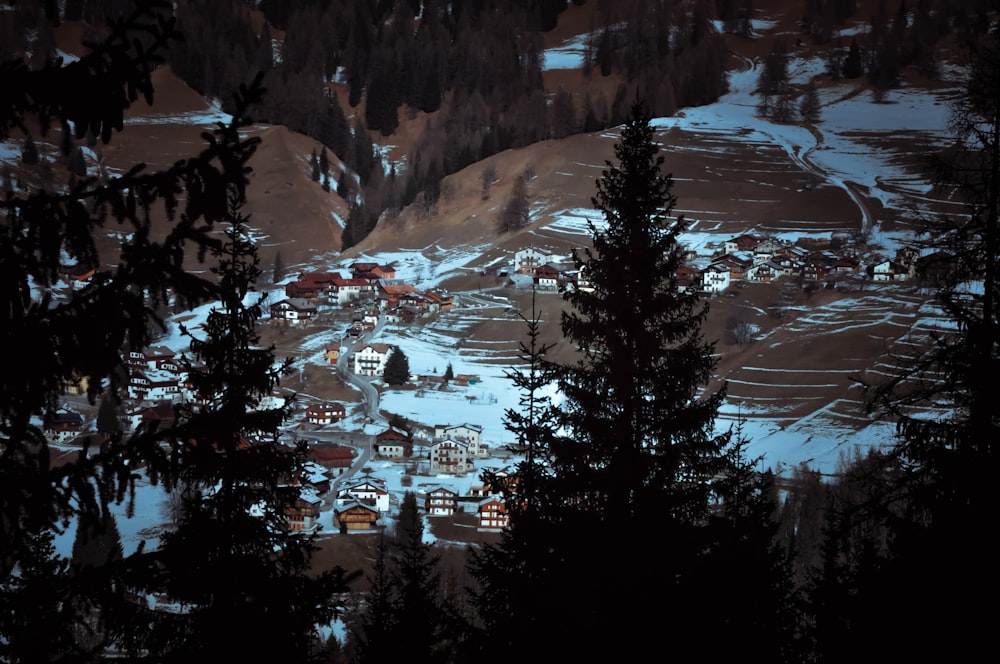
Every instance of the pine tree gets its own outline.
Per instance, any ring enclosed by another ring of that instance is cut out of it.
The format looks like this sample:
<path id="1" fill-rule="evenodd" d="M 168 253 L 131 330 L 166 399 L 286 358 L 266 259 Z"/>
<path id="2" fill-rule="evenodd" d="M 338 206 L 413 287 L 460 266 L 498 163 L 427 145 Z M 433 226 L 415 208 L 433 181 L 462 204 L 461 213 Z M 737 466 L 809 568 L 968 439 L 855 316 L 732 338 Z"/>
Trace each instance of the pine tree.
<path id="1" fill-rule="evenodd" d="M 231 189 L 226 239 L 212 251 L 217 261 L 213 269 L 219 284 L 220 306 L 211 310 L 200 334 L 185 330 L 191 339 L 190 380 L 204 406 L 181 406 L 173 442 L 173 469 L 185 488 L 179 526 L 163 535 L 161 548 L 148 554 L 149 565 L 159 570 L 146 587 L 147 592 L 157 591 L 186 606 L 188 611 L 155 624 L 154 629 L 126 634 L 130 652 L 153 652 L 175 660 L 192 657 L 236 657 L 272 661 L 285 657 L 305 661 L 318 635 L 316 627 L 330 622 L 335 612 L 334 594 L 345 589 L 340 568 L 315 576 L 310 572 L 312 541 L 288 530 L 286 511 L 295 504 L 299 489 L 293 481 L 303 460 L 304 448 L 284 445 L 278 439 L 278 428 L 287 417 L 289 404 L 267 407 L 265 400 L 288 370 L 289 361 L 275 362 L 273 347 L 260 347 L 256 324 L 261 314 L 260 298 L 252 294 L 260 272 L 257 253 L 241 210 L 244 200 L 239 192 Z M 241 624 L 267 624 L 267 629 L 232 638 Z"/>
<path id="2" fill-rule="evenodd" d="M 318 163 L 318 167 L 322 183 L 323 191 L 330 192 L 330 168 L 329 159 L 325 145 L 321 150 Z"/>
<path id="3" fill-rule="evenodd" d="M 803 121 L 811 123 L 817 123 L 820 119 L 821 110 L 819 97 L 814 83 L 810 81 L 807 86 L 799 107 L 799 113 Z"/>
<path id="4" fill-rule="evenodd" d="M 286 270 L 281 252 L 279 251 L 275 254 L 272 272 L 272 283 L 277 284 L 284 280 Z"/>
<path id="5" fill-rule="evenodd" d="M 388 385 L 402 385 L 409 381 L 410 370 L 408 359 L 404 352 L 398 348 L 393 348 L 388 356 L 383 374 L 383 380 Z"/>
<path id="6" fill-rule="evenodd" d="M 580 357 L 569 364 L 543 363 L 544 371 L 534 374 L 526 393 L 537 395 L 541 385 L 533 380 L 555 381 L 562 401 L 556 410 L 533 399 L 529 419 L 516 421 L 526 438 L 543 444 L 527 467 L 528 487 L 513 497 L 511 532 L 499 554 L 488 559 L 498 571 L 494 577 L 482 563 L 476 569 L 486 573 L 479 608 L 497 599 L 497 609 L 484 619 L 490 630 L 484 637 L 498 657 L 523 656 L 587 661 L 624 660 L 666 643 L 680 658 L 701 651 L 707 641 L 734 657 L 756 625 L 771 630 L 756 637 L 766 642 L 768 657 L 779 658 L 786 621 L 779 608 L 784 600 L 780 561 L 772 544 L 766 492 L 728 433 L 715 432 L 715 417 L 724 392 L 704 390 L 714 366 L 711 344 L 702 341 L 700 327 L 708 311 L 696 294 L 678 289 L 675 273 L 683 255 L 678 239 L 687 226 L 684 218 L 669 218 L 675 203 L 670 176 L 664 175 L 646 105 L 637 101 L 615 147 L 616 163 L 607 162 L 592 203 L 605 219 L 605 227 L 591 226 L 593 245 L 574 256 L 591 288 L 566 291 L 569 308 L 561 317 L 561 331 Z M 753 554 L 726 578 L 758 585 L 753 599 L 705 582 L 741 556 Z M 620 559 L 623 537 L 630 550 L 629 564 L 643 571 L 632 578 L 608 561 Z M 641 540 L 651 526 L 668 546 L 654 547 Z M 619 533 L 617 537 L 593 538 L 594 530 Z M 541 652 L 520 651 L 526 641 Z"/>
<path id="7" fill-rule="evenodd" d="M 319 159 L 319 157 L 314 147 L 310 156 L 310 177 L 312 181 L 319 182 L 321 174 Z"/>
<path id="8" fill-rule="evenodd" d="M 854 79 L 859 77 L 865 72 L 861 55 L 861 50 L 856 37 L 853 37 L 848 52 L 843 64 L 843 77 L 849 79 Z"/>

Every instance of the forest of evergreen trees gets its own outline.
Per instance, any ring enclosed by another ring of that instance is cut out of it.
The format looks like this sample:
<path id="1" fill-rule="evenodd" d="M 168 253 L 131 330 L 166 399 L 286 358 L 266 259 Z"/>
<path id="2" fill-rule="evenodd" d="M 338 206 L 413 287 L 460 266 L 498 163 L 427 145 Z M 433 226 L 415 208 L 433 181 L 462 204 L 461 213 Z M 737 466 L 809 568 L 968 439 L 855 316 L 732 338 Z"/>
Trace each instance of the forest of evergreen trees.
<path id="1" fill-rule="evenodd" d="M 991 651 L 998 580 L 990 531 L 1000 499 L 995 473 L 1000 415 L 991 387 L 1000 362 L 1000 8 L 994 4 L 962 37 L 969 64 L 962 93 L 953 106 L 954 146 L 934 157 L 934 183 L 958 204 L 952 214 L 924 219 L 914 245 L 948 256 L 936 299 L 955 324 L 899 363 L 900 372 L 864 387 L 872 412 L 898 423 L 898 439 L 881 451 L 846 459 L 833 478 L 804 467 L 780 481 L 748 457 L 740 429 L 716 432 L 715 420 L 726 391 L 703 392 L 715 363 L 714 347 L 701 336 L 707 303 L 676 285 L 685 224 L 650 126 L 654 106 L 639 98 L 625 108 L 620 138 L 597 184 L 593 203 L 607 225 L 577 257 L 593 289 L 568 292 L 560 329 L 581 351 L 573 362 L 550 362 L 536 311 L 525 317 L 524 369 L 510 373 L 523 398 L 505 419 L 525 456 L 504 491 L 512 522 L 498 544 L 470 550 L 466 576 L 449 575 L 424 535 L 413 493 L 405 496 L 399 522 L 379 545 L 369 591 L 348 601 L 349 569 L 312 570 L 313 541 L 283 527 L 304 448 L 283 443 L 276 434 L 289 409 L 265 407 L 264 398 L 290 368 L 259 342 L 254 285 L 262 273 L 243 206 L 255 140 L 240 132 L 263 99 L 264 72 L 228 99 L 233 121 L 209 134 L 201 151 L 161 172 L 134 170 L 114 179 L 83 173 L 64 184 L 29 168 L 18 182 L 5 179 L 0 209 L 0 295 L 7 318 L 0 332 L 8 350 L 33 359 L 32 371 L 0 371 L 0 659 L 11 662 L 216 660 L 316 662 L 617 661 L 650 656 L 728 662 L 740 656 L 774 662 L 969 661 Z M 152 91 L 150 71 L 175 55 L 184 22 L 167 1 L 149 0 L 111 25 L 83 59 L 60 68 L 8 58 L 0 69 L 0 138 L 60 131 L 77 139 L 113 141 L 125 107 Z M 202 401 L 177 407 L 175 425 L 124 431 L 104 425 L 75 455 L 57 459 L 42 430 L 67 382 L 85 376 L 91 401 L 121 398 L 126 353 L 151 345 L 165 300 L 183 308 L 213 301 L 215 309 L 184 355 Z M 155 548 L 123 552 L 110 506 L 128 504 L 140 473 L 172 495 L 173 523 Z M 52 292 L 66 260 L 101 266 L 91 282 L 60 299 Z M 127 229 L 115 256 L 100 255 L 98 240 L 111 222 Z M 63 12 L 108 17 L 117 3 L 65 2 Z M 54 556 L 54 536 L 77 523 L 71 559 Z M 275 25 L 290 24 L 300 3 L 266 3 Z M 521 3 L 543 30 L 560 3 Z M 327 640 L 320 628 L 339 615 L 350 625 L 345 641 Z M 484 2 L 468 5 L 457 18 L 481 25 Z M 169 219 L 167 233 L 152 233 L 153 209 Z M 404 10 L 385 1 L 370 7 L 380 17 Z M 543 395 L 554 382 L 563 398 L 557 405 Z M 642 268 L 623 276 L 616 266 L 626 259 Z M 58 20 L 58 3 L 49 2 L 47 21 Z"/>

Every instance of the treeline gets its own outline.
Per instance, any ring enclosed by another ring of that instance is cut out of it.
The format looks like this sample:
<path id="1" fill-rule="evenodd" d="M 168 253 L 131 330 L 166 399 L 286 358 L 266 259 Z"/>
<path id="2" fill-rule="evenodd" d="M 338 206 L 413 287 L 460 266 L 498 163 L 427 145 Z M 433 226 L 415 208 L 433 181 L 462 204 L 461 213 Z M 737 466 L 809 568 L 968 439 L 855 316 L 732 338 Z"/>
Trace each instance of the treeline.
<path id="1" fill-rule="evenodd" d="M 262 70 L 268 92 L 254 119 L 286 126 L 313 138 L 331 151 L 355 177 L 345 193 L 350 210 L 342 240 L 346 248 L 366 237 L 384 213 L 393 214 L 416 201 L 429 212 L 440 198 L 441 178 L 500 151 L 582 131 L 594 131 L 621 123 L 638 92 L 658 115 L 672 115 L 677 108 L 713 102 L 724 90 L 726 48 L 711 22 L 714 12 L 711 0 L 682 3 L 629 1 L 600 3 L 586 48 L 585 70 L 595 76 L 617 76 L 622 80 L 614 98 L 543 89 L 542 33 L 554 28 L 568 0 L 484 0 L 450 3 L 433 0 L 308 0 L 300 3 L 283 0 L 186 0 L 176 3 L 177 24 L 186 39 L 170 46 L 169 62 L 175 73 L 200 93 L 220 99 L 228 110 L 232 91 Z M 434 119 L 412 149 L 405 172 L 391 172 L 373 149 L 371 131 L 388 137 L 397 130 L 402 114 L 435 113 Z M 79 0 L 67 3 L 62 16 L 67 20 L 82 20 L 99 27 L 129 7 L 126 1 Z M 45 27 L 35 43 L 43 45 L 52 28 L 48 22 L 33 20 L 25 28 Z M 52 51 L 35 48 L 33 58 L 41 60 Z"/>

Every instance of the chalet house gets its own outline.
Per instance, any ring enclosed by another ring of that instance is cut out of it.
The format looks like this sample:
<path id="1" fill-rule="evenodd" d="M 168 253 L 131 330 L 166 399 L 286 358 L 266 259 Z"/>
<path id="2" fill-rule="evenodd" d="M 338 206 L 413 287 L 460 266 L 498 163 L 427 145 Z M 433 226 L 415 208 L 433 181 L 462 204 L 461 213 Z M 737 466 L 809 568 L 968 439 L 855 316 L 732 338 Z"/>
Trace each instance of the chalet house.
<path id="1" fill-rule="evenodd" d="M 129 366 L 135 369 L 161 370 L 170 371 L 176 373 L 180 371 L 180 367 L 176 359 L 176 355 L 174 351 L 168 348 L 160 346 L 151 346 L 138 351 L 130 351 L 128 357 L 128 362 Z"/>
<path id="2" fill-rule="evenodd" d="M 346 305 L 361 298 L 371 294 L 373 289 L 370 283 L 363 279 L 353 278 L 345 278 L 340 276 L 336 276 L 331 280 L 328 291 L 330 302 L 342 306 Z"/>
<path id="3" fill-rule="evenodd" d="M 781 242 L 771 238 L 763 238 L 753 247 L 752 252 L 754 256 L 755 263 L 767 262 L 773 259 L 774 257 L 785 245 Z"/>
<path id="4" fill-rule="evenodd" d="M 182 395 L 180 380 L 177 375 L 168 372 L 150 370 L 133 372 L 130 376 L 127 391 L 129 398 L 134 400 L 156 402 L 178 400 Z"/>
<path id="5" fill-rule="evenodd" d="M 697 289 L 700 287 L 699 280 L 700 273 L 693 265 L 683 264 L 678 267 L 674 274 L 678 288 L 683 291 L 693 289 Z"/>
<path id="6" fill-rule="evenodd" d="M 327 289 L 333 279 L 339 276 L 339 274 L 332 272 L 305 272 L 299 274 L 299 280 L 309 281 L 317 285 L 323 290 Z"/>
<path id="7" fill-rule="evenodd" d="M 481 426 L 465 423 L 457 425 L 435 425 L 435 439 L 453 439 L 467 444 L 469 458 L 488 458 L 488 445 L 483 442 L 483 430 Z"/>
<path id="8" fill-rule="evenodd" d="M 762 236 L 754 234 L 743 234 L 726 241 L 725 246 L 725 254 L 732 254 L 740 252 L 753 252 L 757 245 L 766 239 Z"/>
<path id="9" fill-rule="evenodd" d="M 376 377 L 383 375 L 388 357 L 394 347 L 383 343 L 373 343 L 365 346 L 354 354 L 354 365 L 353 372 L 359 375 Z"/>
<path id="10" fill-rule="evenodd" d="M 349 267 L 354 278 L 363 279 L 369 281 L 374 281 L 386 279 L 395 279 L 395 267 L 391 264 L 380 265 L 376 263 L 366 262 L 354 262 Z"/>
<path id="11" fill-rule="evenodd" d="M 525 248 L 515 252 L 514 263 L 514 272 L 522 274 L 533 274 L 538 267 L 550 262 L 553 258 L 552 253 L 545 250 L 530 248 Z"/>
<path id="12" fill-rule="evenodd" d="M 755 265 L 746 272 L 746 279 L 768 283 L 784 275 L 785 273 L 782 267 L 777 263 L 773 261 L 769 261 Z"/>
<path id="13" fill-rule="evenodd" d="M 326 289 L 313 281 L 299 279 L 301 280 L 291 282 L 285 286 L 285 294 L 288 299 L 306 299 L 310 300 L 315 299 Z"/>
<path id="14" fill-rule="evenodd" d="M 551 263 L 547 263 L 537 267 L 534 272 L 534 282 L 539 289 L 553 290 L 558 288 L 564 277 L 562 271 L 556 266 Z"/>
<path id="15" fill-rule="evenodd" d="M 427 491 L 425 501 L 425 510 L 428 515 L 435 516 L 443 515 L 448 516 L 452 515 L 456 512 L 458 503 L 458 496 L 457 492 L 442 486 L 437 486 Z"/>
<path id="16" fill-rule="evenodd" d="M 827 276 L 829 269 L 827 265 L 823 264 L 815 263 L 811 261 L 807 261 L 803 266 L 801 272 L 803 280 L 808 281 L 823 281 Z"/>
<path id="17" fill-rule="evenodd" d="M 877 282 L 890 282 L 905 281 L 909 273 L 909 269 L 895 261 L 888 260 L 884 260 L 869 267 L 868 272 L 870 277 Z"/>
<path id="18" fill-rule="evenodd" d="M 285 508 L 285 515 L 287 519 L 289 531 L 297 532 L 310 532 L 320 528 L 319 518 L 322 500 L 314 491 L 303 489 L 299 494 L 294 505 Z"/>
<path id="19" fill-rule="evenodd" d="M 914 275 L 919 279 L 931 285 L 938 285 L 954 271 L 955 267 L 955 258 L 950 254 L 943 251 L 936 251 L 918 258 L 914 262 Z"/>
<path id="20" fill-rule="evenodd" d="M 343 404 L 332 402 L 325 402 L 318 404 L 313 404 L 308 407 L 306 411 L 306 421 L 311 424 L 322 425 L 326 425 L 334 423 L 346 418 L 346 409 Z"/>
<path id="21" fill-rule="evenodd" d="M 704 292 L 713 293 L 723 292 L 730 287 L 730 270 L 721 264 L 713 264 L 704 269 L 701 273 L 701 288 Z"/>
<path id="22" fill-rule="evenodd" d="M 719 258 L 712 262 L 712 266 L 719 266 L 729 271 L 731 281 L 745 279 L 747 271 L 753 267 L 754 263 L 752 256 L 748 254 L 740 252 L 741 253 L 731 253 Z"/>
<path id="23" fill-rule="evenodd" d="M 309 445 L 308 458 L 326 468 L 332 476 L 339 477 L 348 471 L 353 464 L 357 454 L 356 448 L 333 443 L 314 443 Z"/>
<path id="24" fill-rule="evenodd" d="M 304 298 L 289 298 L 270 305 L 269 310 L 272 319 L 277 320 L 283 320 L 295 323 L 306 321 L 315 317 L 317 312 L 317 308 Z"/>
<path id="25" fill-rule="evenodd" d="M 381 457 L 399 459 L 405 457 L 408 440 L 405 434 L 391 428 L 376 435 L 375 442 L 375 454 Z"/>
<path id="26" fill-rule="evenodd" d="M 356 502 L 371 506 L 379 512 L 388 512 L 390 505 L 390 495 L 383 481 L 369 476 L 346 483 L 339 491 L 336 500 L 338 504 L 346 504 Z"/>
<path id="27" fill-rule="evenodd" d="M 383 310 L 393 310 L 399 307 L 402 301 L 412 294 L 415 294 L 415 289 L 413 285 L 400 283 L 398 284 L 380 283 L 376 293 L 376 298 L 379 304 L 379 308 Z"/>
<path id="28" fill-rule="evenodd" d="M 299 480 L 303 485 L 312 489 L 321 496 L 329 492 L 331 485 L 330 473 L 327 468 L 316 462 L 307 460 L 303 463 L 299 473 Z"/>
<path id="29" fill-rule="evenodd" d="M 454 300 L 453 296 L 443 291 L 426 291 L 423 296 L 431 303 L 432 309 L 438 311 L 447 311 L 452 309 L 454 305 Z"/>
<path id="30" fill-rule="evenodd" d="M 505 528 L 509 525 L 509 517 L 506 508 L 505 500 L 498 496 L 493 496 L 484 499 L 478 504 L 479 520 L 479 525 L 478 530 L 483 531 L 499 531 Z"/>
<path id="31" fill-rule="evenodd" d="M 334 524 L 340 533 L 374 531 L 378 524 L 379 513 L 371 506 L 359 503 L 350 503 L 334 507 Z"/>
<path id="32" fill-rule="evenodd" d="M 430 470 L 432 474 L 437 473 L 450 474 L 460 476 L 465 474 L 473 469 L 469 454 L 469 447 L 467 443 L 450 439 L 446 439 L 430 444 Z"/>
<path id="33" fill-rule="evenodd" d="M 82 416 L 78 413 L 64 409 L 60 409 L 46 418 L 44 428 L 45 434 L 57 442 L 63 442 L 75 438 L 82 432 L 84 421 Z"/>

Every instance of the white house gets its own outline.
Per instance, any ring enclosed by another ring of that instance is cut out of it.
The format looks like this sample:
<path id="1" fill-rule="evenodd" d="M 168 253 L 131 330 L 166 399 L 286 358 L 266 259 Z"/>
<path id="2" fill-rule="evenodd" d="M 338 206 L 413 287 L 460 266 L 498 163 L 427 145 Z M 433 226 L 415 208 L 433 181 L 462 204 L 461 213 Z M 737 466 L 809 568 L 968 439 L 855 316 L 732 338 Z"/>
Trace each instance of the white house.
<path id="1" fill-rule="evenodd" d="M 279 320 L 285 320 L 291 322 L 301 322 L 314 318 L 317 312 L 317 308 L 308 301 L 302 298 L 289 298 L 271 305 L 269 309 L 272 319 Z"/>
<path id="2" fill-rule="evenodd" d="M 430 447 L 430 467 L 431 473 L 440 473 L 456 475 L 463 475 L 472 470 L 473 466 L 470 460 L 468 443 L 449 439 L 434 442 Z"/>
<path id="3" fill-rule="evenodd" d="M 457 509 L 457 500 L 458 496 L 457 492 L 442 486 L 436 486 L 427 491 L 426 495 L 425 506 L 426 513 L 433 516 L 444 515 L 453 515 Z"/>
<path id="4" fill-rule="evenodd" d="M 367 345 L 355 353 L 354 358 L 354 373 L 359 375 L 370 376 L 381 376 L 384 372 L 387 359 L 394 346 L 382 343 L 374 343 Z"/>
<path id="5" fill-rule="evenodd" d="M 365 477 L 360 479 L 347 483 L 340 488 L 336 500 L 339 505 L 347 505 L 353 503 L 360 503 L 373 507 L 381 513 L 388 512 L 390 504 L 390 495 L 383 481 L 373 477 Z"/>
<path id="6" fill-rule="evenodd" d="M 129 398 L 136 400 L 157 402 L 164 401 L 176 401 L 182 398 L 180 380 L 174 373 L 161 370 L 148 370 L 140 372 L 134 372 L 130 377 L 127 391 Z"/>
<path id="7" fill-rule="evenodd" d="M 729 268 L 721 264 L 715 264 L 707 267 L 701 272 L 702 290 L 711 293 L 717 293 L 722 292 L 728 289 L 731 282 Z"/>
<path id="8" fill-rule="evenodd" d="M 539 267 L 553 260 L 553 255 L 549 251 L 529 247 L 517 251 L 514 258 L 515 272 L 525 274 L 531 274 Z"/>
<path id="9" fill-rule="evenodd" d="M 483 430 L 481 426 L 473 424 L 464 423 L 457 425 L 435 425 L 435 439 L 444 439 L 448 438 L 466 443 L 468 450 L 469 458 L 486 458 L 488 454 L 488 446 L 483 441 Z"/>

